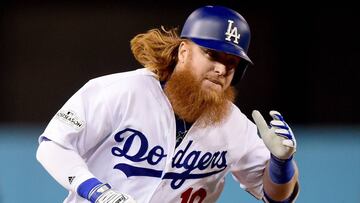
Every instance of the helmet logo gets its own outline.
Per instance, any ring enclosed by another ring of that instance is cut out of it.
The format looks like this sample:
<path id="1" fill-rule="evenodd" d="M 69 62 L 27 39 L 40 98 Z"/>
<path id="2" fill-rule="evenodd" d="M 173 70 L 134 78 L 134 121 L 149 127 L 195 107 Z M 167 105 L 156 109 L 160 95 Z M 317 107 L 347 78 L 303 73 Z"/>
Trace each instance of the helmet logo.
<path id="1" fill-rule="evenodd" d="M 233 26 L 234 21 L 230 20 L 228 20 L 228 25 L 227 32 L 225 34 L 227 37 L 224 39 L 228 41 L 233 41 L 231 40 L 232 36 L 234 38 L 233 42 L 237 44 L 238 44 L 238 39 L 240 39 L 240 34 L 237 34 L 237 27 Z"/>

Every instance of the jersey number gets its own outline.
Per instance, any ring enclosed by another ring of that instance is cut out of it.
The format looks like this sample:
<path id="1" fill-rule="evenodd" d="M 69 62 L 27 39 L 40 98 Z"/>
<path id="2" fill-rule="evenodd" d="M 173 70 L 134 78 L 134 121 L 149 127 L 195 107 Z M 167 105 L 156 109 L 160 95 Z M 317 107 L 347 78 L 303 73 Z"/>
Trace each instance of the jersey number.
<path id="1" fill-rule="evenodd" d="M 194 188 L 189 188 L 184 192 L 182 193 L 181 198 L 182 199 L 181 203 L 194 203 L 194 200 L 197 199 L 199 200 L 196 202 L 200 203 L 205 199 L 206 195 L 206 190 L 202 188 L 192 193 L 193 189 Z"/>

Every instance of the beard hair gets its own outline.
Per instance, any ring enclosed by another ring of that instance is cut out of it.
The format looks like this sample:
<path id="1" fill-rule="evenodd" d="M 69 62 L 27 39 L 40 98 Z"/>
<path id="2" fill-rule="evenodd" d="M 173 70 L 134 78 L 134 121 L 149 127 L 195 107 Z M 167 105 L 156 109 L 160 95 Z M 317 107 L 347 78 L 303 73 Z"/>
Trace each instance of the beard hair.
<path id="1" fill-rule="evenodd" d="M 235 87 L 230 86 L 224 91 L 220 93 L 214 90 L 201 88 L 201 81 L 196 80 L 196 78 L 189 67 L 186 67 L 182 70 L 174 71 L 170 78 L 166 84 L 164 90 L 172 106 L 174 111 L 180 118 L 185 120 L 186 122 L 193 123 L 197 120 L 197 126 L 204 127 L 221 123 L 226 118 L 230 111 L 231 103 L 233 103 L 235 98 Z"/>

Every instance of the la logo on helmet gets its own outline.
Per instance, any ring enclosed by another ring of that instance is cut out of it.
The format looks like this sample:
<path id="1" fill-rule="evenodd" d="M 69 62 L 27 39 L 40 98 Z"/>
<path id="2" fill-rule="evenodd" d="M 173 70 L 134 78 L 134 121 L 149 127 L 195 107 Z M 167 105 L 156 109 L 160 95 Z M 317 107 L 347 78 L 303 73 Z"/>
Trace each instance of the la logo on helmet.
<path id="1" fill-rule="evenodd" d="M 228 21 L 228 25 L 227 32 L 224 34 L 228 37 L 224 38 L 226 39 L 224 40 L 231 41 L 232 36 L 234 39 L 234 43 L 238 44 L 238 39 L 240 39 L 240 34 L 237 34 L 237 27 L 233 26 L 235 27 L 232 26 L 234 22 L 235 21 L 229 20 Z"/>

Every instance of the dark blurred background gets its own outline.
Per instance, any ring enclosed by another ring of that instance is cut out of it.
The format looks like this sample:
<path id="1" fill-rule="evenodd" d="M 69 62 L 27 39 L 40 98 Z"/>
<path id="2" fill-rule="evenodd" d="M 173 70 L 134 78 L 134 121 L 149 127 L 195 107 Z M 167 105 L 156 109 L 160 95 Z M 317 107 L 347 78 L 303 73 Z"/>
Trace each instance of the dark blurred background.
<path id="1" fill-rule="evenodd" d="M 252 109 L 258 109 L 264 112 L 275 109 L 283 113 L 290 123 L 310 125 L 331 125 L 358 124 L 360 110 L 358 92 L 359 75 L 360 35 L 359 23 L 360 17 L 359 9 L 351 5 L 343 6 L 310 6 L 304 3 L 300 5 L 258 5 L 254 3 L 235 1 L 194 1 L 190 2 L 149 1 L 64 1 L 3 1 L 1 6 L 0 27 L 0 77 L 1 105 L 0 123 L 46 123 L 72 94 L 91 78 L 111 73 L 135 69 L 141 67 L 131 54 L 129 42 L 132 37 L 149 29 L 162 26 L 181 28 L 187 16 L 197 7 L 208 4 L 217 4 L 229 6 L 241 13 L 249 23 L 252 33 L 249 54 L 254 64 L 247 72 L 246 77 L 237 85 L 238 93 L 237 105 L 249 116 Z"/>

